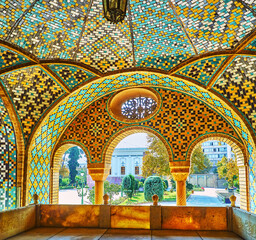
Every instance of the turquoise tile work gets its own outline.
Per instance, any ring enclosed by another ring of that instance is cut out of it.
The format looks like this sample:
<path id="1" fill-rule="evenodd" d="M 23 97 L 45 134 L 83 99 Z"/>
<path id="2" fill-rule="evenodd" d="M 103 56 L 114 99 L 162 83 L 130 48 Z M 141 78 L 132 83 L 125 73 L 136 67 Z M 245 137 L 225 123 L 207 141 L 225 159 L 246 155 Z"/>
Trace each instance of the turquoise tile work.
<path id="1" fill-rule="evenodd" d="M 9 67 L 16 66 L 14 65 L 25 63 L 30 61 L 25 57 L 19 54 L 4 47 L 0 46 L 0 70 Z"/>
<path id="2" fill-rule="evenodd" d="M 16 141 L 15 136 L 14 129 L 7 111 L 3 102 L 0 97 L 0 211 L 16 208 L 16 151 Z"/>
<path id="3" fill-rule="evenodd" d="M 57 1 L 45 0 L 43 1 L 32 1 L 35 2 L 29 11 L 28 11 L 22 16 L 20 22 L 15 27 L 11 33 L 7 36 L 6 40 L 19 46 L 40 58 L 61 58 L 65 59 L 72 58 L 76 49 L 78 40 L 83 26 L 85 14 L 86 14 L 89 2 L 88 0 L 69 0 Z M 15 15 L 15 11 L 9 13 Z"/>
<path id="4" fill-rule="evenodd" d="M 240 119 L 238 115 L 224 102 L 211 93 L 206 90 L 184 80 L 177 78 L 170 77 L 165 75 L 142 72 L 129 73 L 116 75 L 104 78 L 87 85 L 76 91 L 54 108 L 48 116 L 43 122 L 36 135 L 32 144 L 32 149 L 30 158 L 29 181 L 29 200 L 31 200 L 34 193 L 38 193 L 40 198 L 40 202 L 45 203 L 49 202 L 49 189 L 50 155 L 57 139 L 65 128 L 77 114 L 81 110 L 97 98 L 123 88 L 137 86 L 154 86 L 175 89 L 173 90 L 181 91 L 204 102 L 221 113 L 231 125 L 235 126 L 235 130 L 240 136 L 245 144 L 249 147 L 253 146 L 251 138 L 247 128 Z M 251 196 L 255 197 L 255 193 Z"/>
<path id="5" fill-rule="evenodd" d="M 3 0 L 1 1 L 0 2 L 0 34 L 1 38 L 3 38 L 7 37 L 16 21 L 22 16 L 23 12 L 25 12 L 31 6 L 34 1 L 35 0 Z"/>
<path id="6" fill-rule="evenodd" d="M 122 23 L 114 24 L 108 21 L 104 18 L 103 11 L 102 0 L 95 0 L 92 2 L 92 6 L 86 22 L 84 32 L 81 39 L 79 51 L 77 53 L 77 59 L 84 63 L 89 65 L 93 67 L 102 72 L 124 69 L 133 67 L 133 57 L 131 35 L 128 18 L 126 17 Z"/>
<path id="7" fill-rule="evenodd" d="M 218 69 L 219 67 L 223 62 L 226 58 L 225 56 L 217 56 L 215 57 L 208 58 L 206 59 L 200 60 L 187 66 L 183 68 L 175 74 L 177 74 L 183 76 L 188 77 L 191 79 L 195 80 L 205 85 L 207 85 L 209 82 L 211 78 Z"/>
<path id="8" fill-rule="evenodd" d="M 195 54 L 194 50 L 181 26 L 181 25 L 168 1 L 159 2 L 155 0 L 139 1 L 131 0 L 131 11 L 133 31 L 134 35 L 135 55 L 136 63 L 138 67 L 147 67 L 168 70 Z"/>
<path id="9" fill-rule="evenodd" d="M 66 65 L 50 65 L 49 67 L 61 78 L 70 89 L 72 89 L 82 83 L 84 83 L 94 77 L 96 77 L 96 75 L 88 71 L 82 69 L 78 67 Z"/>
<path id="10" fill-rule="evenodd" d="M 223 49 L 231 49 L 241 40 L 255 28 L 256 18 L 253 12 L 245 6 L 243 5 L 242 1 L 234 0 L 220 0 L 216 1 L 200 0 L 173 0 L 174 3 L 177 9 L 178 14 L 181 18 L 189 34 L 199 53 Z"/>

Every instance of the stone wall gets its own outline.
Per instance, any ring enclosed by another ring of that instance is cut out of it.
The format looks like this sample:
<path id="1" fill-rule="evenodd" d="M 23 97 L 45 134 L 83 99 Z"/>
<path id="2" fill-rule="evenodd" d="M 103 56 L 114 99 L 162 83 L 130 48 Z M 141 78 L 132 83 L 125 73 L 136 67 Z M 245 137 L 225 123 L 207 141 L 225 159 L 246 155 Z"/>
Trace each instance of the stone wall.
<path id="1" fill-rule="evenodd" d="M 33 205 L 34 206 L 29 206 L 22 208 L 0 212 L 0 240 L 5 239 L 7 238 L 15 235 L 33 228 L 36 226 L 36 216 L 37 206 Z"/>
<path id="2" fill-rule="evenodd" d="M 256 214 L 250 213 L 246 211 L 236 208 L 232 208 L 231 220 L 232 224 L 232 228 L 231 230 L 240 236 L 244 239 L 249 240 L 255 240 L 256 238 Z"/>
<path id="3" fill-rule="evenodd" d="M 152 206 L 122 206 L 100 205 L 35 205 L 7 211 L 0 213 L 0 240 L 10 237 L 35 227 L 75 227 L 98 228 L 126 228 L 149 229 L 168 229 L 191 230 L 225 230 L 232 231 L 244 238 L 249 240 L 256 239 L 256 215 L 237 208 L 225 207 L 198 207 Z"/>
<path id="4" fill-rule="evenodd" d="M 218 175 L 216 174 L 191 174 L 188 179 L 188 182 L 194 185 L 200 185 L 200 187 L 220 188 L 225 188 L 225 186 L 223 184 L 225 181 L 218 179 Z"/>

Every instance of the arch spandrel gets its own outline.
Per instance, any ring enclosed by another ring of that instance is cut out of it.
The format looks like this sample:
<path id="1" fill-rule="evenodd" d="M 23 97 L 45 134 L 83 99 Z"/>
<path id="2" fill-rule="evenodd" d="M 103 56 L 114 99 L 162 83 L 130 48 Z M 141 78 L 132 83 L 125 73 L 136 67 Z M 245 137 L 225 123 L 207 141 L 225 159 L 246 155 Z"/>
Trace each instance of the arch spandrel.
<path id="1" fill-rule="evenodd" d="M 238 138 L 238 136 L 232 127 L 220 116 L 208 107 L 199 101 L 181 93 L 177 93 L 163 89 L 158 89 L 161 97 L 161 109 L 153 118 L 140 122 L 130 123 L 118 121 L 112 117 L 107 108 L 109 96 L 104 97 L 92 104 L 76 117 L 76 118 L 67 128 L 60 141 L 65 141 L 74 139 L 82 143 L 87 146 L 91 156 L 91 163 L 104 163 L 105 161 L 102 154 L 103 149 L 102 146 L 106 146 L 108 141 L 111 141 L 113 135 L 120 131 L 123 132 L 130 127 L 144 128 L 153 129 L 157 132 L 160 138 L 164 138 L 163 141 L 168 143 L 167 148 L 172 149 L 169 153 L 171 154 L 170 161 L 185 161 L 186 156 L 187 142 L 189 142 L 196 137 L 207 132 L 225 132 Z M 209 120 L 213 123 L 205 123 Z"/>

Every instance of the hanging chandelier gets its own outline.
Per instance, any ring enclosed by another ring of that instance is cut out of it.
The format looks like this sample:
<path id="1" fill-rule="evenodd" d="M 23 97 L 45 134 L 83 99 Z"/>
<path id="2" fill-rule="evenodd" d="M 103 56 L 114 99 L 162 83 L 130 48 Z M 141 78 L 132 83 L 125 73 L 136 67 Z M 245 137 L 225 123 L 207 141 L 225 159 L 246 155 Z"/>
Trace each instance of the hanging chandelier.
<path id="1" fill-rule="evenodd" d="M 103 5 L 104 15 L 107 20 L 113 23 L 115 23 L 122 22 L 124 19 L 126 15 L 127 1 L 128 0 L 103 0 Z"/>

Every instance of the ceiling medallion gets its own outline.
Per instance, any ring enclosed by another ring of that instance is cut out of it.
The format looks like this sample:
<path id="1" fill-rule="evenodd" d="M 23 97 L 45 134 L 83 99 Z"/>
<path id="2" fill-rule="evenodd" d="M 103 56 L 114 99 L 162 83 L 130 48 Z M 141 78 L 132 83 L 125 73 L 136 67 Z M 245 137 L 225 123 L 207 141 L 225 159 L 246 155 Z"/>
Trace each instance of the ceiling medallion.
<path id="1" fill-rule="evenodd" d="M 128 0 L 103 0 L 103 9 L 105 18 L 109 21 L 113 23 L 115 23 L 122 22 L 124 19 L 126 15 L 127 1 Z"/>

